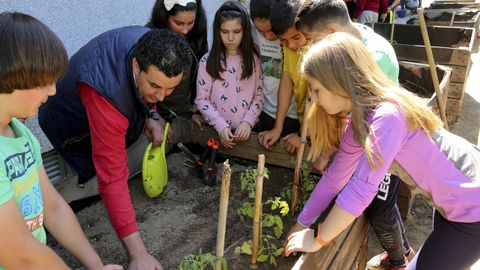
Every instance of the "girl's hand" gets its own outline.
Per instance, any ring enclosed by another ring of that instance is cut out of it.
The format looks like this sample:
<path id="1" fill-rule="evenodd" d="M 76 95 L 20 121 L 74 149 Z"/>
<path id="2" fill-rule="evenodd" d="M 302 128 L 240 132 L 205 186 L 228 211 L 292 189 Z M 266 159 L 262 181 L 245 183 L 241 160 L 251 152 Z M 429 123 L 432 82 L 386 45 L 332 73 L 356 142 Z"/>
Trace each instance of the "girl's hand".
<path id="1" fill-rule="evenodd" d="M 292 234 L 301 231 L 305 229 L 305 228 L 297 222 L 290 230 L 287 235 L 287 239 L 285 240 L 283 246 L 285 251 L 288 243 L 288 240 Z M 293 253 L 293 256 L 296 256 L 296 253 Z"/>
<path id="2" fill-rule="evenodd" d="M 297 133 L 292 133 L 290 134 L 289 134 L 283 138 L 284 142 L 284 147 L 286 151 L 293 155 L 294 154 L 295 154 L 301 142 L 301 138 L 299 137 Z"/>
<path id="3" fill-rule="evenodd" d="M 244 141 L 248 139 L 250 135 L 251 131 L 251 125 L 246 122 L 241 122 L 235 132 L 235 137 L 236 141 Z"/>
<path id="4" fill-rule="evenodd" d="M 221 144 L 227 148 L 233 148 L 234 145 L 235 147 L 235 144 L 233 140 L 235 139 L 235 135 L 231 132 L 231 129 L 227 127 L 222 130 L 219 135 L 220 135 Z"/>
<path id="5" fill-rule="evenodd" d="M 285 256 L 289 257 L 288 256 L 293 253 L 300 252 L 315 252 L 319 250 L 322 246 L 314 238 L 314 231 L 311 229 L 303 229 L 303 230 L 293 233 L 288 237 L 288 241 L 285 250 Z"/>

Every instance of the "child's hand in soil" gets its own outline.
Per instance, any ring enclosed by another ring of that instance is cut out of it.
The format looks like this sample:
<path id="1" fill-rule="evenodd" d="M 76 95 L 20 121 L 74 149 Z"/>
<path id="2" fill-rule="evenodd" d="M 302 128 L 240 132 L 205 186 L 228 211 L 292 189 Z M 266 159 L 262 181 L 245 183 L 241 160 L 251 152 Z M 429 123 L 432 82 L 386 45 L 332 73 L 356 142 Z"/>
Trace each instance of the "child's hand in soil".
<path id="1" fill-rule="evenodd" d="M 228 127 L 222 130 L 219 135 L 220 135 L 221 144 L 227 148 L 233 148 L 234 145 L 235 147 L 234 138 L 235 140 L 235 135 L 232 133 L 230 128 Z"/>
<path id="2" fill-rule="evenodd" d="M 272 147 L 277 142 L 281 135 L 282 130 L 274 128 L 274 129 L 266 131 L 260 132 L 259 135 L 260 144 L 264 146 L 264 147 L 268 149 Z"/>
<path id="3" fill-rule="evenodd" d="M 246 122 L 241 122 L 235 132 L 235 140 L 238 141 L 244 141 L 248 139 L 250 135 L 251 131 L 251 125 Z"/>
<path id="4" fill-rule="evenodd" d="M 285 150 L 291 154 L 294 154 L 297 150 L 297 149 L 300 144 L 301 139 L 298 135 L 297 133 L 293 133 L 289 134 L 283 138 Z"/>
<path id="5" fill-rule="evenodd" d="M 285 241 L 283 247 L 284 245 L 284 250 L 286 250 L 286 246 L 288 242 L 288 240 L 292 234 L 302 230 L 305 229 L 304 227 L 297 222 L 290 228 L 290 230 L 287 235 L 287 239 Z M 298 254 L 294 253 L 293 256 L 295 256 Z"/>
<path id="6" fill-rule="evenodd" d="M 291 254 L 298 252 L 316 252 L 323 246 L 317 242 L 314 237 L 314 230 L 310 229 L 303 229 L 292 234 L 288 237 L 288 241 L 285 250 L 285 256 L 287 257 Z"/>

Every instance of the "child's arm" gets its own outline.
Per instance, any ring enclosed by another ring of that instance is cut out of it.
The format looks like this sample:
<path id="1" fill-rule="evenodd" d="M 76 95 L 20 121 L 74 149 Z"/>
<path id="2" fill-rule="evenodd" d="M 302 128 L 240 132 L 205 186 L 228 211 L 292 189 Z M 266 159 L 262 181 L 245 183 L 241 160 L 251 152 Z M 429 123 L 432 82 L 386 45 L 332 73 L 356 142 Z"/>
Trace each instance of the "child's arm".
<path id="1" fill-rule="evenodd" d="M 225 120 L 211 103 L 211 97 L 213 89 L 213 79 L 206 70 L 206 61 L 207 57 L 205 55 L 200 61 L 197 79 L 197 96 L 195 102 L 197 108 L 208 123 L 214 127 L 219 134 L 226 128 L 230 127 Z"/>
<path id="2" fill-rule="evenodd" d="M 58 255 L 47 246 L 42 244 L 36 240 L 28 229 L 16 203 L 13 197 L 0 206 L 0 239 L 4 239 L 0 243 L 0 265 L 6 269 L 69 269 Z"/>
<path id="3" fill-rule="evenodd" d="M 50 182 L 43 166 L 38 169 L 43 200 L 44 200 L 44 222 L 45 226 L 55 239 L 83 264 L 86 269 L 104 269 L 103 263 L 102 263 L 100 258 L 88 241 L 77 220 L 73 212 L 69 206 L 56 190 Z M 122 269 L 122 266 L 109 266 L 109 269 Z"/>
<path id="4" fill-rule="evenodd" d="M 273 130 L 265 131 L 260 133 L 260 142 L 264 147 L 269 148 L 273 146 L 279 139 L 281 135 L 283 128 L 284 122 L 287 115 L 293 94 L 293 89 L 294 85 L 288 71 L 283 71 L 279 87 L 277 99 L 277 108 L 275 122 Z"/>

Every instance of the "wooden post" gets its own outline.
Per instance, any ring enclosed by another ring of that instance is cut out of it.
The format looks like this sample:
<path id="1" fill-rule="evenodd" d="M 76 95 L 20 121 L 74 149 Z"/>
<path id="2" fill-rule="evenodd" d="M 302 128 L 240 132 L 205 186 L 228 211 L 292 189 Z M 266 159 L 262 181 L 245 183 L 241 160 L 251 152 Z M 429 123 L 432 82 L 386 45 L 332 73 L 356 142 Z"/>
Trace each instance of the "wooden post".
<path id="1" fill-rule="evenodd" d="M 441 118 L 444 123 L 446 129 L 448 129 L 448 123 L 446 117 L 445 111 L 445 107 L 444 98 L 440 90 L 437 72 L 436 73 L 436 68 L 429 38 L 422 8 L 418 8 L 417 10 L 419 21 L 419 23 L 422 35 L 424 41 L 427 58 L 430 66 L 430 70 L 432 78 L 433 85 L 436 93 Z"/>
<path id="2" fill-rule="evenodd" d="M 228 158 L 223 164 L 223 174 L 220 195 L 220 199 L 219 214 L 217 232 L 217 237 L 216 254 L 217 258 L 215 270 L 222 270 L 222 263 L 220 259 L 224 257 L 224 245 L 227 215 L 230 184 L 231 170 Z"/>
<path id="3" fill-rule="evenodd" d="M 263 185 L 263 178 L 264 172 L 265 156 L 261 153 L 258 157 L 257 177 L 256 184 L 256 193 L 255 202 L 253 229 L 252 251 L 251 264 L 251 269 L 255 269 L 259 266 L 257 264 L 257 260 L 259 245 L 260 238 L 261 212 L 262 201 Z"/>
<path id="4" fill-rule="evenodd" d="M 300 182 L 301 170 L 306 142 L 307 142 L 306 138 L 307 136 L 308 126 L 307 121 L 310 104 L 309 89 L 307 92 L 307 99 L 306 97 L 304 112 L 302 121 L 301 130 L 300 144 L 297 150 L 296 163 L 294 173 L 294 180 L 292 190 L 291 207 L 290 209 L 292 216 L 295 216 L 295 210 L 297 202 L 298 194 L 298 187 Z"/>
<path id="5" fill-rule="evenodd" d="M 452 15 L 451 20 L 449 26 L 452 26 L 453 25 L 456 14 L 456 12 L 454 9 Z"/>

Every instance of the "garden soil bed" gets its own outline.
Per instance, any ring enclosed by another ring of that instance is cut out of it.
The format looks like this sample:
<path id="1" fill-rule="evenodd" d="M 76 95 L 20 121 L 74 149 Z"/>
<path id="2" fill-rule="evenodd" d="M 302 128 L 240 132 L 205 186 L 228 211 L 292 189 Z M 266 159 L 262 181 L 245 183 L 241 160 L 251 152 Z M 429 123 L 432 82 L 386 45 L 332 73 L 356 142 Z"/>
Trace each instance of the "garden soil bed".
<path id="1" fill-rule="evenodd" d="M 161 261 L 164 269 L 179 269 L 180 259 L 189 254 L 196 254 L 201 248 L 203 252 L 215 252 L 219 194 L 219 182 L 216 187 L 209 187 L 202 184 L 200 179 L 193 177 L 193 168 L 188 167 L 187 157 L 181 153 L 175 153 L 168 156 L 169 172 L 169 182 L 162 194 L 157 199 L 148 199 L 144 193 L 140 177 L 135 177 L 130 181 L 129 186 L 141 234 L 150 252 Z M 239 160 L 231 160 L 232 168 L 232 173 L 225 245 L 225 256 L 228 262 L 228 269 L 237 270 L 249 269 L 250 255 L 234 255 L 234 249 L 244 241 L 250 239 L 252 234 L 250 225 L 247 229 L 240 219 L 236 211 L 246 199 L 246 193 L 241 193 L 240 180 L 240 173 L 249 167 L 255 167 L 256 163 Z M 98 201 L 89 206 L 77 212 L 77 216 L 89 240 L 105 262 L 122 264 L 126 270 L 128 259 L 122 246 L 110 224 L 106 211 L 102 202 Z M 407 231 L 412 245 L 417 249 L 431 228 L 431 219 L 432 209 L 422 200 L 417 198 L 411 213 L 412 217 L 407 223 Z M 270 179 L 265 179 L 264 186 L 264 197 L 278 195 L 283 188 L 293 178 L 293 170 L 266 165 L 270 172 Z M 80 263 L 50 237 L 48 243 L 66 262 L 69 266 L 75 269 L 82 269 Z M 294 258 L 278 258 L 278 269 L 290 269 L 295 262 Z M 370 236 L 370 255 L 380 252 L 380 247 L 371 231 Z M 288 214 L 284 219 L 287 230 L 293 223 L 293 219 Z M 268 264 L 262 264 L 258 269 L 276 269 Z M 217 181 L 221 180 L 221 172 L 217 171 Z"/>
<path id="2" fill-rule="evenodd" d="M 194 172 L 193 168 L 187 166 L 187 157 L 182 153 L 175 153 L 168 156 L 169 176 L 169 182 L 162 194 L 157 199 L 149 199 L 144 193 L 140 176 L 130 180 L 129 187 L 141 235 L 145 242 L 149 251 L 160 261 L 165 269 L 179 269 L 180 259 L 189 254 L 195 254 L 199 251 L 215 253 L 220 185 L 221 177 L 221 169 L 217 171 L 217 187 L 209 187 L 202 184 L 200 179 L 193 177 Z M 237 214 L 237 210 L 248 196 L 241 192 L 240 179 L 240 173 L 250 166 L 256 167 L 256 163 L 239 160 L 231 160 L 232 173 L 225 245 L 225 256 L 228 262 L 228 269 L 248 269 L 251 256 L 234 254 L 234 249 L 244 241 L 252 238 L 251 226 L 245 226 Z M 77 216 L 89 240 L 105 262 L 122 264 L 126 269 L 128 261 L 125 251 L 111 226 L 103 203 L 99 201 L 77 212 Z M 266 166 L 270 171 L 270 179 L 264 179 L 264 197 L 278 195 L 286 184 L 293 176 L 292 170 L 270 166 Z M 78 261 L 56 243 L 51 236 L 48 243 L 66 262 L 73 269 L 82 267 Z M 279 269 L 288 269 L 294 264 L 295 260 L 278 258 Z M 293 224 L 292 218 L 288 215 L 283 218 L 287 229 Z M 267 265 L 258 269 L 273 269 Z M 217 163 L 218 168 L 223 164 Z"/>

